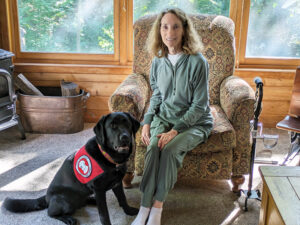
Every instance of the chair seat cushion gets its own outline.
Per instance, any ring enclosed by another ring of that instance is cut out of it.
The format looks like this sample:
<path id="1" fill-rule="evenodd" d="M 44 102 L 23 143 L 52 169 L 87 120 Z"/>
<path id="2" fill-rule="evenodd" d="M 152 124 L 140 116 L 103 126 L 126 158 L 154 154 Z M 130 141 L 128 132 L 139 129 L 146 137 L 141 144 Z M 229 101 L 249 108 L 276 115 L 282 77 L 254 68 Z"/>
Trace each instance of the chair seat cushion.
<path id="1" fill-rule="evenodd" d="M 226 115 L 220 106 L 216 105 L 211 105 L 210 107 L 214 120 L 214 124 L 213 129 L 206 143 L 203 143 L 198 146 L 190 152 L 187 154 L 196 154 L 203 153 L 216 152 L 227 151 L 232 149 L 236 147 L 236 135 L 233 127 L 227 118 Z"/>
<path id="2" fill-rule="evenodd" d="M 281 129 L 288 131 L 297 132 L 295 133 L 300 133 L 300 118 L 294 117 L 287 115 L 283 120 L 278 123 L 277 122 L 276 128 Z"/>
<path id="3" fill-rule="evenodd" d="M 216 105 L 211 105 L 210 107 L 214 120 L 214 124 L 213 129 L 206 143 L 203 143 L 196 147 L 196 148 L 192 150 L 187 154 L 196 154 L 214 152 L 228 151 L 236 147 L 236 137 L 234 129 L 229 121 L 226 116 L 226 115 L 220 106 Z M 144 146 L 144 145 L 141 140 L 140 135 L 139 133 L 136 140 L 138 146 Z"/>

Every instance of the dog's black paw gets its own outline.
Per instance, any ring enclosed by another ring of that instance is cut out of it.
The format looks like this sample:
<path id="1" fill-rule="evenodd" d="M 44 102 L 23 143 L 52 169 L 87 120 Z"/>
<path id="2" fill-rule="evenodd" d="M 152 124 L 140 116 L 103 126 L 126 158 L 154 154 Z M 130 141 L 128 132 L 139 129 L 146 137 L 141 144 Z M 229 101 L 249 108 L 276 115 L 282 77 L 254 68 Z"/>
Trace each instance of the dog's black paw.
<path id="1" fill-rule="evenodd" d="M 56 219 L 61 220 L 63 222 L 68 225 L 77 225 L 78 223 L 77 219 L 74 218 L 70 216 L 59 216 L 61 217 L 56 217 Z"/>
<path id="2" fill-rule="evenodd" d="M 139 209 L 132 207 L 128 206 L 123 208 L 124 212 L 128 215 L 133 216 L 138 214 Z"/>
<path id="3" fill-rule="evenodd" d="M 77 225 L 78 224 L 78 220 L 73 218 L 71 218 L 69 219 L 67 224 L 72 225 Z"/>

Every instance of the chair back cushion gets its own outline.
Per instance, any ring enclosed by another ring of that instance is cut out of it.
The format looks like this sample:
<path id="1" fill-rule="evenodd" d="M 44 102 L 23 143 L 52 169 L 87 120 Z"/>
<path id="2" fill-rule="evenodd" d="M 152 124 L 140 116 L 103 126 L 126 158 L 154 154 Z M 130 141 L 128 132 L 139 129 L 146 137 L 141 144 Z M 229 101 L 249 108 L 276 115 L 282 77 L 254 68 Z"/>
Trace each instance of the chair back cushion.
<path id="1" fill-rule="evenodd" d="M 231 19 L 223 16 L 209 15 L 202 15 L 199 14 L 195 15 L 189 15 L 195 27 L 203 42 L 204 48 L 202 53 L 209 63 L 210 68 L 209 77 L 209 84 L 210 88 L 209 92 L 210 96 L 210 104 L 219 104 L 220 100 L 220 85 L 223 79 L 233 74 L 235 56 L 234 33 L 234 24 Z M 152 15 L 148 16 L 145 16 L 137 20 L 134 25 L 134 52 L 133 73 L 142 74 L 148 79 L 151 65 L 151 57 L 145 47 L 147 38 L 155 19 L 157 15 Z"/>

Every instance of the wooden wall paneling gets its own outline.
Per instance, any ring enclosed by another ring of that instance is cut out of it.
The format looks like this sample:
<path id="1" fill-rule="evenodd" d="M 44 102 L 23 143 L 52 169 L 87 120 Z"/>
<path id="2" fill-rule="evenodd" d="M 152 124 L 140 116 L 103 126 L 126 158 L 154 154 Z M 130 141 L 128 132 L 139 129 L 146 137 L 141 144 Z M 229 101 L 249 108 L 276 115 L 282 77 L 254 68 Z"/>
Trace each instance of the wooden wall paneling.
<path id="1" fill-rule="evenodd" d="M 87 110 L 84 115 L 84 121 L 90 123 L 94 123 L 98 121 L 102 116 L 107 114 L 110 112 L 107 110 L 101 110 L 87 109 Z"/>
<path id="2" fill-rule="evenodd" d="M 27 52 L 18 56 L 23 58 L 16 58 L 14 62 L 18 64 L 37 64 L 35 65 L 41 64 L 45 64 L 43 65 L 49 64 L 49 65 L 53 64 L 57 64 L 62 65 L 60 64 L 73 65 L 86 65 L 90 66 L 99 65 L 119 65 L 119 60 L 113 61 L 114 54 L 100 54 L 102 55 L 97 54 L 76 54 L 60 53 L 59 55 L 55 53 L 40 53 L 36 54 Z M 79 55 L 80 55 L 80 59 L 78 59 Z M 31 57 L 35 57 L 36 58 L 31 58 Z"/>
<path id="3" fill-rule="evenodd" d="M 85 116 L 86 122 L 97 122 L 102 115 L 109 113 L 108 102 L 109 98 L 121 83 L 120 79 L 116 79 L 115 78 L 116 82 L 110 81 L 81 81 L 77 78 L 78 79 L 69 80 L 67 81 L 72 81 L 76 83 L 82 89 L 90 93 L 90 97 L 87 101 L 87 110 Z M 58 87 L 60 84 L 60 80 L 31 80 L 32 83 L 37 86 L 49 86 Z M 120 77 L 126 77 L 124 74 Z M 73 76 L 72 74 L 68 76 Z M 31 77 L 30 75 L 27 77 Z M 114 77 L 116 76 L 111 75 Z M 100 76 L 102 75 L 97 75 Z"/>
<path id="4" fill-rule="evenodd" d="M 109 96 L 91 96 L 89 99 L 88 103 L 87 101 L 87 108 L 93 110 L 100 110 L 98 111 L 108 110 L 108 106 L 107 105 L 109 98 Z"/>
<path id="5" fill-rule="evenodd" d="M 8 31 L 7 17 L 6 10 L 6 1 L 2 0 L 0 0 L 0 48 L 3 49 L 8 50 L 7 46 L 8 40 L 8 35 L 7 37 Z"/>
<path id="6" fill-rule="evenodd" d="M 243 61 L 242 59 L 243 64 L 239 63 L 239 68 L 243 68 L 268 69 L 272 68 L 273 69 L 284 69 L 288 70 L 293 69 L 295 70 L 300 64 L 300 58 L 298 59 L 293 58 L 279 59 L 274 59 L 268 58 L 270 59 L 264 58 L 248 58 L 244 57 Z"/>
<path id="7" fill-rule="evenodd" d="M 275 127 L 277 122 L 283 119 L 288 112 L 289 108 L 290 100 L 292 92 L 293 83 L 295 75 L 295 70 L 269 70 L 239 69 L 235 69 L 234 75 L 238 76 L 242 78 L 255 90 L 255 85 L 254 81 L 255 77 L 261 77 L 264 84 L 263 91 L 264 91 L 263 100 L 263 105 L 262 112 L 260 116 L 260 121 L 264 123 L 264 127 Z"/>
<path id="8" fill-rule="evenodd" d="M 88 82 L 107 82 L 120 83 L 126 79 L 127 75 L 125 74 L 77 74 L 57 73 L 30 73 L 24 72 L 26 73 L 23 73 L 27 78 L 33 81 L 59 81 L 63 79 L 66 81 L 75 82 L 79 81 Z"/>
<path id="9" fill-rule="evenodd" d="M 37 64 L 31 63 L 33 64 L 25 63 L 15 63 L 15 72 L 18 73 L 26 73 L 24 72 L 33 73 L 35 72 L 40 73 L 51 73 L 84 74 L 127 74 L 127 75 L 131 73 L 132 71 L 132 67 L 130 66 L 108 65 L 77 65 L 71 64 L 73 65 L 59 64 Z"/>
<path id="10" fill-rule="evenodd" d="M 276 128 L 276 124 L 284 119 L 284 117 L 280 115 L 271 115 L 264 113 L 262 113 L 260 117 L 260 121 L 262 122 L 264 127 L 267 128 Z"/>
<path id="11" fill-rule="evenodd" d="M 60 80 L 70 81 L 74 82 L 79 85 L 80 88 L 90 93 L 91 97 L 87 101 L 87 110 L 85 114 L 85 122 L 97 122 L 102 115 L 109 113 L 108 102 L 109 98 L 121 83 L 127 76 L 126 74 L 116 75 L 118 74 L 83 74 L 45 73 L 27 73 L 29 72 L 23 74 L 35 85 L 38 86 L 60 86 Z"/>
<path id="12" fill-rule="evenodd" d="M 9 51 L 13 51 L 12 46 L 11 33 L 10 22 L 11 24 L 11 19 L 8 13 L 9 11 L 10 0 L 0 0 L 0 48 Z"/>
<path id="13" fill-rule="evenodd" d="M 263 100 L 263 112 L 266 116 L 269 115 L 274 115 L 283 116 L 282 118 L 287 114 L 287 110 L 289 107 L 290 102 L 289 100 L 283 101 L 285 100 Z"/>
<path id="14" fill-rule="evenodd" d="M 254 78 L 257 77 L 263 78 L 262 79 L 265 86 L 282 86 L 289 87 L 293 86 L 293 83 L 295 75 L 296 70 L 269 70 L 249 69 L 237 69 L 234 71 L 234 75 L 236 75 L 246 80 L 250 85 L 254 84 Z"/>
<path id="15" fill-rule="evenodd" d="M 13 0 L 9 1 L 9 6 L 8 10 L 9 13 L 8 18 L 10 18 L 11 22 L 10 27 L 12 46 L 12 51 L 13 51 L 15 55 L 14 59 L 18 58 L 18 56 L 20 53 L 20 45 L 19 26 L 18 15 L 17 4 L 17 0 Z"/>
<path id="16" fill-rule="evenodd" d="M 76 84 L 78 84 L 80 88 L 81 88 L 90 93 L 92 97 L 93 96 L 105 96 L 109 97 L 116 89 L 119 85 L 120 83 L 100 82 L 83 82 L 77 81 Z M 40 86 L 59 87 L 60 85 L 60 81 L 55 80 L 53 81 L 30 81 L 36 86 Z"/>
<path id="17" fill-rule="evenodd" d="M 110 96 L 119 85 L 132 71 L 133 37 L 133 31 L 132 27 L 133 21 L 133 0 L 114 0 L 114 4 L 118 5 L 115 9 L 116 18 L 115 29 L 115 34 L 117 39 L 116 46 L 120 46 L 116 50 L 115 58 L 109 62 L 105 57 L 100 60 L 95 61 L 95 59 L 77 60 L 68 55 L 64 55 L 65 59 L 58 62 L 64 64 L 55 64 L 57 59 L 48 59 L 45 55 L 43 60 L 37 58 L 32 58 L 28 55 L 29 58 L 16 58 L 14 61 L 16 74 L 22 73 L 31 81 L 36 85 L 49 86 L 58 86 L 61 79 L 78 83 L 80 87 L 92 93 L 87 103 L 87 111 L 85 115 L 86 122 L 96 122 L 100 117 L 108 112 L 107 102 Z M 281 69 L 292 68 L 281 64 L 275 65 L 272 59 L 266 61 L 266 65 L 257 65 L 245 64 L 245 61 L 240 62 L 241 57 L 245 57 L 245 52 L 247 32 L 250 4 L 250 0 L 231 0 L 230 16 L 235 23 L 236 51 L 236 70 L 234 74 L 243 78 L 255 89 L 253 80 L 256 76 L 260 76 L 263 80 L 264 84 L 264 91 L 263 110 L 260 119 L 264 124 L 265 127 L 275 127 L 275 124 L 284 117 L 288 109 L 295 72 L 294 70 L 279 70 Z M 0 0 L 0 7 L 5 3 L 7 8 L 6 12 L 11 12 L 6 16 L 0 15 L 0 21 L 1 25 L 6 18 L 8 26 L 3 29 L 9 29 L 7 38 L 11 46 L 9 50 L 14 51 L 18 45 L 18 30 L 16 25 L 17 19 L 16 8 L 16 0 Z M 269 70 L 259 69 L 269 65 L 279 69 Z M 259 68 L 255 69 L 239 69 L 245 66 Z M 3 26 L 0 30 L 2 36 Z M 0 43 L 4 40 L 1 36 Z"/>
<path id="18" fill-rule="evenodd" d="M 109 113 L 108 103 L 109 97 L 97 96 L 92 96 L 88 99 L 87 104 L 87 110 L 85 114 L 85 121 L 88 122 L 97 122 L 100 118 L 102 116 Z"/>
<path id="19" fill-rule="evenodd" d="M 74 74 L 66 73 L 48 73 L 26 72 L 22 74 L 24 74 L 34 85 L 39 86 L 52 86 L 57 87 L 60 85 L 60 81 L 63 79 L 67 81 L 75 82 L 82 89 L 90 93 L 91 97 L 87 101 L 87 109 L 85 115 L 85 122 L 97 122 L 102 115 L 109 113 L 108 102 L 109 98 L 116 89 L 121 83 L 129 74 L 80 74 L 72 73 Z"/>

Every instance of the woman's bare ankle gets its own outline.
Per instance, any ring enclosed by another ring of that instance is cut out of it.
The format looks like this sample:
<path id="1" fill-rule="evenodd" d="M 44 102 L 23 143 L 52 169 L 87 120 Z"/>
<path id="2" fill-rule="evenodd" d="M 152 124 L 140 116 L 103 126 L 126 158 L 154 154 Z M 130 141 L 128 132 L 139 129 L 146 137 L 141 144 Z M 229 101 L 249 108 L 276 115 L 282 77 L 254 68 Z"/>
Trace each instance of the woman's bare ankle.
<path id="1" fill-rule="evenodd" d="M 155 200 L 152 206 L 153 207 L 158 208 L 162 208 L 163 207 L 163 203 L 165 203 L 157 200 Z"/>

